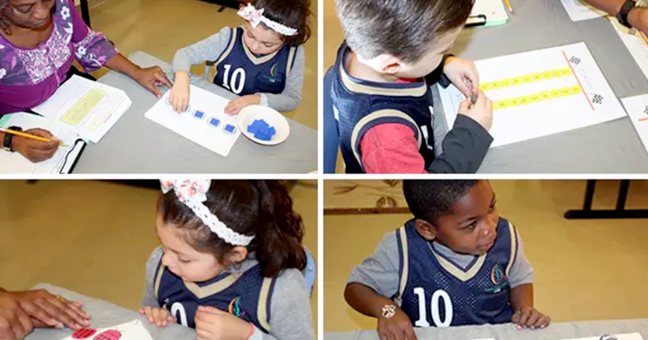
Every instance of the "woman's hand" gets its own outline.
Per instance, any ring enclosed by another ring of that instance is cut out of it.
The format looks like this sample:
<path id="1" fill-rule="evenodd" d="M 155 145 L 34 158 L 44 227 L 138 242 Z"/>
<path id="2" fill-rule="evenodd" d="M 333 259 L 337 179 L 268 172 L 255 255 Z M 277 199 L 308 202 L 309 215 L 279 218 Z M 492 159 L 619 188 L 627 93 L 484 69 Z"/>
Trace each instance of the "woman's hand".
<path id="1" fill-rule="evenodd" d="M 53 136 L 49 131 L 37 128 L 35 129 L 30 129 L 23 132 L 48 139 L 52 142 L 44 142 L 36 140 L 15 135 L 12 138 L 12 149 L 25 157 L 34 163 L 44 161 L 51 158 L 55 154 L 59 147 L 61 141 Z"/>
<path id="2" fill-rule="evenodd" d="M 172 89 L 172 84 L 159 66 L 155 66 L 147 68 L 141 68 L 135 71 L 133 75 L 133 79 L 137 81 L 144 87 L 154 94 L 156 97 L 161 98 L 161 93 L 156 87 L 166 86 Z"/>
<path id="3" fill-rule="evenodd" d="M 225 113 L 229 115 L 235 115 L 239 113 L 242 109 L 250 105 L 259 104 L 261 99 L 261 95 L 247 95 L 240 97 L 229 102 L 229 103 L 225 108 Z"/>
<path id="4" fill-rule="evenodd" d="M 4 292 L 0 292 L 0 340 L 14 340 L 23 338 L 33 330 L 34 326 L 26 312 L 22 310 L 18 301 L 11 293 Z"/>
<path id="5" fill-rule="evenodd" d="M 62 328 L 64 325 L 74 330 L 89 326 L 90 315 L 82 310 L 82 303 L 78 302 L 70 301 L 60 296 L 54 296 L 44 289 L 35 290 L 20 292 L 12 292 L 11 294 L 18 300 L 21 307 L 29 316 L 37 321 L 37 326 L 54 327 Z"/>
<path id="6" fill-rule="evenodd" d="M 139 308 L 139 313 L 142 315 L 146 315 L 147 319 L 149 323 L 155 323 L 157 327 L 166 327 L 169 322 L 176 322 L 176 318 L 171 315 L 167 309 L 163 308 L 157 308 L 155 307 L 147 306 Z"/>
<path id="7" fill-rule="evenodd" d="M 247 322 L 233 315 L 212 307 L 200 306 L 196 313 L 195 319 L 197 340 L 246 340 L 250 337 L 251 325 Z"/>

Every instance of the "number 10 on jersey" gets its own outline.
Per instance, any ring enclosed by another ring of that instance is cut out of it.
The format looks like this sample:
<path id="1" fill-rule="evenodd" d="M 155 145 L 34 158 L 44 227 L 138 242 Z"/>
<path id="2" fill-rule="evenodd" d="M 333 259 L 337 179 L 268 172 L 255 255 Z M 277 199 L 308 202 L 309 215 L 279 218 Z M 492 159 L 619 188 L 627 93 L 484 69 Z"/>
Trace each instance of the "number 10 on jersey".
<path id="1" fill-rule="evenodd" d="M 448 293 L 441 289 L 436 291 L 432 294 L 430 308 L 432 319 L 436 327 L 447 327 L 451 325 L 453 314 L 453 309 L 452 302 Z M 427 319 L 427 312 L 425 296 L 426 296 L 425 291 L 422 287 L 418 287 L 413 290 L 418 299 L 419 318 L 415 323 L 415 327 L 429 327 L 430 325 Z M 439 308 L 440 300 L 443 300 L 445 311 L 445 317 L 443 321 L 440 318 Z"/>
<path id="2" fill-rule="evenodd" d="M 223 66 L 225 70 L 223 78 L 223 85 L 226 89 L 230 90 L 236 94 L 240 94 L 244 88 L 246 77 L 245 71 L 243 68 L 239 68 L 235 69 L 233 73 L 230 82 L 229 77 L 230 73 L 231 65 L 227 64 Z"/>

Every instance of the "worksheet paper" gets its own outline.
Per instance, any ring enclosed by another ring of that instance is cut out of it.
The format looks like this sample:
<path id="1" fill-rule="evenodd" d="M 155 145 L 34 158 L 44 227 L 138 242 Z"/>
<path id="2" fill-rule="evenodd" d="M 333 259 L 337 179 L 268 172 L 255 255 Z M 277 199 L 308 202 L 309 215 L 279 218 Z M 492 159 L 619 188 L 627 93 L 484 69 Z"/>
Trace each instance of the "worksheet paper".
<path id="1" fill-rule="evenodd" d="M 97 143 L 120 118 L 132 103 L 124 91 L 99 83 L 75 75 L 59 87 L 53 96 L 32 110 L 53 120 L 63 122 L 90 141 Z"/>
<path id="2" fill-rule="evenodd" d="M 229 100 L 190 84 L 190 105 L 184 113 L 175 112 L 169 102 L 170 91 L 167 91 L 163 97 L 146 113 L 145 117 L 210 150 L 226 157 L 241 133 L 238 128 L 236 116 L 231 116 L 224 113 L 224 108 L 228 105 Z"/>
<path id="3" fill-rule="evenodd" d="M 613 17 L 609 17 L 609 20 L 612 26 L 613 26 L 630 53 L 633 57 L 644 74 L 648 79 L 648 45 L 637 30 L 633 28 L 628 28 L 620 24 L 617 19 Z"/>
<path id="4" fill-rule="evenodd" d="M 645 148 L 648 153 L 648 94 L 640 95 L 621 99 L 631 121 Z"/>
<path id="5" fill-rule="evenodd" d="M 490 147 L 495 147 L 571 130 L 593 125 L 620 118 L 626 115 L 623 109 L 584 43 L 569 45 L 509 55 L 474 62 L 480 75 L 480 87 L 493 103 L 493 123 L 489 132 L 495 140 Z M 453 126 L 461 102 L 466 98 L 457 88 L 452 85 L 445 89 L 439 87 L 442 102 L 448 128 Z"/>
<path id="6" fill-rule="evenodd" d="M 38 163 L 33 163 L 17 152 L 11 152 L 0 150 L 0 173 L 54 174 L 68 174 L 86 144 L 77 133 L 70 129 L 65 125 L 33 114 L 23 113 L 16 113 L 3 116 L 0 120 L 0 127 L 5 129 L 12 126 L 16 126 L 20 127 L 24 130 L 35 128 L 40 128 L 50 132 L 59 139 L 61 139 L 66 146 L 60 146 L 58 150 L 52 158 Z"/>
<path id="7" fill-rule="evenodd" d="M 100 329 L 87 331 L 86 329 L 73 333 L 73 335 L 60 340 L 153 340 L 150 334 L 139 319 L 130 322 L 111 327 Z M 93 334 L 89 336 L 88 334 Z"/>
<path id="8" fill-rule="evenodd" d="M 628 333 L 624 334 L 616 334 L 618 335 L 609 334 L 593 337 L 588 337 L 569 339 L 563 339 L 566 340 L 643 340 L 642 336 L 638 333 Z"/>
<path id="9" fill-rule="evenodd" d="M 565 9 L 570 17 L 572 21 L 578 21 L 592 19 L 608 15 L 607 13 L 592 6 L 588 4 L 582 0 L 560 0 Z"/>

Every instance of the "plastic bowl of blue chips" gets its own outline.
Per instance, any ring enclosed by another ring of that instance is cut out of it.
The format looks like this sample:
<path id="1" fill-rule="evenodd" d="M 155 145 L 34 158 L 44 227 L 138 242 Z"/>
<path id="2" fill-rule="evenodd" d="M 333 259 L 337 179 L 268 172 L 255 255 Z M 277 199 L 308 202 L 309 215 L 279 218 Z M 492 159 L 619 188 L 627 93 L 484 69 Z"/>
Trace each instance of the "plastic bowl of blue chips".
<path id="1" fill-rule="evenodd" d="M 282 143 L 287 139 L 290 132 L 290 128 L 287 120 L 281 113 L 271 108 L 259 105 L 251 105 L 241 110 L 238 115 L 237 120 L 240 131 L 248 138 L 255 142 L 265 145 L 276 145 Z"/>

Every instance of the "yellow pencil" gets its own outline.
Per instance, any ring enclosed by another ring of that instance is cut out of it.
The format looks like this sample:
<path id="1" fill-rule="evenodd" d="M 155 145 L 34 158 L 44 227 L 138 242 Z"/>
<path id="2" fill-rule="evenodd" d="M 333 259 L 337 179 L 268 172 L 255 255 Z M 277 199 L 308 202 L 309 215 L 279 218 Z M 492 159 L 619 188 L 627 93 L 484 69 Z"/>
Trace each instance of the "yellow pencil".
<path id="1" fill-rule="evenodd" d="M 513 8 L 512 7 L 509 1 L 510 0 L 504 0 L 511 14 L 514 14 Z"/>
<path id="2" fill-rule="evenodd" d="M 636 31 L 639 32 L 640 35 L 646 44 L 648 44 L 648 39 L 644 33 L 638 30 Z"/>
<path id="3" fill-rule="evenodd" d="M 52 140 L 42 137 L 26 133 L 8 129 L 0 129 L 0 132 L 12 134 L 18 136 L 27 138 L 44 142 L 48 143 L 53 141 Z M 68 145 L 64 144 L 60 145 L 65 147 Z"/>

